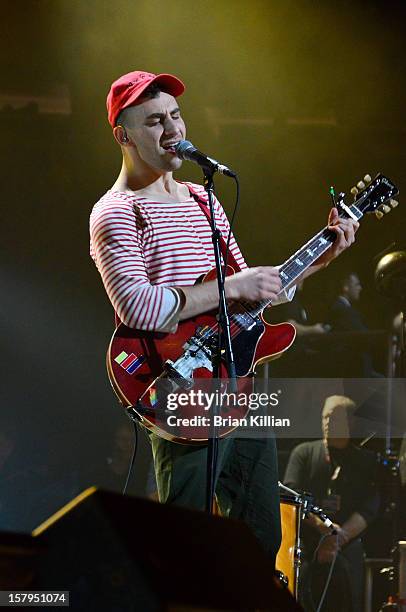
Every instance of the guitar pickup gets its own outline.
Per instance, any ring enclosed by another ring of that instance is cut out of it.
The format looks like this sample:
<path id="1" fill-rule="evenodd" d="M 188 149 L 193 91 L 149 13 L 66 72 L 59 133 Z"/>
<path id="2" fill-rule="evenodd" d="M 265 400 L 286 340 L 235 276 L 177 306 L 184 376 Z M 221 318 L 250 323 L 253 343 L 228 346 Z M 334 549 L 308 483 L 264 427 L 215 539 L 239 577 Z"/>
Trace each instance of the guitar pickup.
<path id="1" fill-rule="evenodd" d="M 164 363 L 164 369 L 168 377 L 175 381 L 177 385 L 187 390 L 193 388 L 193 380 L 184 378 L 180 373 L 174 366 L 172 361 L 168 360 Z"/>
<path id="2" fill-rule="evenodd" d="M 201 350 L 209 360 L 211 358 L 211 348 L 209 345 L 205 344 L 205 340 L 198 336 L 199 335 L 194 335 L 183 345 L 183 349 L 189 353 L 194 358 Z"/>

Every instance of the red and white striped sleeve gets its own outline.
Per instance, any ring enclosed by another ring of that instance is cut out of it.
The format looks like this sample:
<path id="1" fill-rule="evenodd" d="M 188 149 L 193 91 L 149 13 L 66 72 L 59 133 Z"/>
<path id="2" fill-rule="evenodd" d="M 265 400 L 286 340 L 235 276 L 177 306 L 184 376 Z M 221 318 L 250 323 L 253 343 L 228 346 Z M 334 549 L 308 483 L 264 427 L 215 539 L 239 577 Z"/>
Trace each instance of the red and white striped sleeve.
<path id="1" fill-rule="evenodd" d="M 179 308 L 179 297 L 176 291 L 166 287 L 150 284 L 143 254 L 142 227 L 131 206 L 125 206 L 122 201 L 111 199 L 111 201 L 93 209 L 90 219 L 90 230 L 92 250 L 92 256 L 101 275 L 104 286 L 110 300 L 121 321 L 131 328 L 149 331 L 174 331 L 175 322 L 172 318 Z"/>

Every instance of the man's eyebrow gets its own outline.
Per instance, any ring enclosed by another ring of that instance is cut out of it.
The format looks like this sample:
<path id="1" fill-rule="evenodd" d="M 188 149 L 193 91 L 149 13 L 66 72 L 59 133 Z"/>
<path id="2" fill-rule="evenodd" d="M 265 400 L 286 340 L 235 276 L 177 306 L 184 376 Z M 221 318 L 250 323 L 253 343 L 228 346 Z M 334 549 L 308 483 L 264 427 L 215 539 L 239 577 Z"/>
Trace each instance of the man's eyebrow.
<path id="1" fill-rule="evenodd" d="M 164 115 L 164 113 L 154 113 L 146 117 L 146 119 L 157 118 L 162 118 Z M 175 114 L 180 112 L 180 108 L 178 107 L 176 107 L 176 108 L 170 111 L 170 115 Z"/>

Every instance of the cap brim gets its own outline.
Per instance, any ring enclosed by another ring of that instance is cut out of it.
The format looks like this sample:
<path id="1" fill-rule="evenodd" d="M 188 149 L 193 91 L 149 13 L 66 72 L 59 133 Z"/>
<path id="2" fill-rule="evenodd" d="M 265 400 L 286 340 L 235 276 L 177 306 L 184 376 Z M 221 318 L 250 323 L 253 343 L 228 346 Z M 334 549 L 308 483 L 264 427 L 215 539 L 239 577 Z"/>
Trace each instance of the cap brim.
<path id="1" fill-rule="evenodd" d="M 125 105 L 121 109 L 127 108 L 136 104 L 142 94 L 151 84 L 155 83 L 161 87 L 163 91 L 175 97 L 181 96 L 185 90 L 185 85 L 180 79 L 170 74 L 159 74 L 154 78 L 146 82 L 145 86 L 136 90 L 133 96 L 130 96 Z"/>
<path id="2" fill-rule="evenodd" d="M 179 96 L 184 93 L 185 89 L 185 85 L 181 80 L 174 76 L 169 74 L 160 74 L 150 83 L 154 82 L 158 84 L 158 85 L 162 85 L 163 91 L 175 97 Z"/>

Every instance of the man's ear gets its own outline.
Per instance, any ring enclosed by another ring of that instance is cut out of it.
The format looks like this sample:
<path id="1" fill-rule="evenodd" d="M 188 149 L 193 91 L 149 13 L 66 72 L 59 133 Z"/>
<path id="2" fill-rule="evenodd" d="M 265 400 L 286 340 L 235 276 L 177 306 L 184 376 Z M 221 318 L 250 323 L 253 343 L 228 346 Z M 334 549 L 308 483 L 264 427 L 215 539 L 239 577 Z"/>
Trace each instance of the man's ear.
<path id="1" fill-rule="evenodd" d="M 131 142 L 129 138 L 125 128 L 121 125 L 117 125 L 113 130 L 113 134 L 115 139 L 121 147 L 122 146 L 128 146 Z"/>

